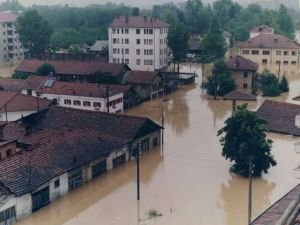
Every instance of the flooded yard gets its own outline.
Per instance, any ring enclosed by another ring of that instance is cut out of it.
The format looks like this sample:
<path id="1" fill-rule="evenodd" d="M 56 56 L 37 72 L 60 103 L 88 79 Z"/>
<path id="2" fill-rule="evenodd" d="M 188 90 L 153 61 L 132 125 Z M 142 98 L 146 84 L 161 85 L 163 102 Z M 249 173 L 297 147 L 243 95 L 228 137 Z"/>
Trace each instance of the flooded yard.
<path id="1" fill-rule="evenodd" d="M 217 132 L 231 113 L 231 102 L 208 100 L 199 87 L 202 76 L 198 76 L 196 85 L 185 87 L 181 87 L 174 93 L 166 97 L 165 102 L 160 99 L 147 102 L 128 111 L 126 114 L 147 116 L 159 123 L 161 119 L 161 111 L 165 116 L 165 145 L 143 155 L 141 161 L 141 200 L 136 202 L 136 165 L 133 161 L 113 170 L 72 192 L 35 213 L 28 218 L 18 223 L 18 225 L 130 225 L 211 225 L 215 224 L 230 225 L 239 225 L 247 223 L 248 180 L 235 175 L 229 172 L 230 162 L 225 160 L 221 155 L 221 148 Z M 295 154 L 294 145 L 300 139 L 287 135 L 269 134 L 270 138 L 274 140 L 273 152 L 278 163 L 276 167 L 271 168 L 263 177 L 254 179 L 253 184 L 253 219 L 298 183 L 300 176 L 295 169 L 300 163 L 300 155 Z M 300 94 L 300 76 L 297 71 L 286 74 L 291 82 L 291 92 L 278 98 L 282 100 L 291 102 L 293 97 Z M 182 69 L 187 72 L 193 71 L 201 75 L 200 66 L 187 64 Z M 147 213 L 151 209 L 157 210 L 162 216 L 150 219 Z M 260 96 L 257 102 L 250 103 L 249 108 L 256 109 L 263 100 Z"/>

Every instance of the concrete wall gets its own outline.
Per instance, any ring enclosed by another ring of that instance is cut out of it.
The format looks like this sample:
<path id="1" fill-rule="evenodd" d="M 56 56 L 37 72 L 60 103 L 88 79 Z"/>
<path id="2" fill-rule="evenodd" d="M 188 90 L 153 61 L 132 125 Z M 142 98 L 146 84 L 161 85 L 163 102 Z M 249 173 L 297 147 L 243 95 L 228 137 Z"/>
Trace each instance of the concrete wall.
<path id="1" fill-rule="evenodd" d="M 236 86 L 237 84 L 237 89 L 244 90 L 244 84 L 248 84 L 247 85 L 246 91 L 248 88 L 248 90 L 252 88 L 252 84 L 253 78 L 255 74 L 254 72 L 250 71 L 245 71 L 249 75 L 246 77 L 244 77 L 244 71 L 232 71 L 232 77 L 235 81 Z"/>
<path id="2" fill-rule="evenodd" d="M 16 153 L 16 142 L 12 142 L 0 147 L 0 153 L 1 155 L 0 159 L 4 159 L 4 158 L 8 157 L 7 154 L 7 152 L 6 151 L 10 149 L 11 151 L 11 153 L 12 155 Z"/>
<path id="3" fill-rule="evenodd" d="M 116 28 L 114 33 L 112 28 L 108 28 L 109 42 L 109 62 L 112 63 L 127 63 L 131 69 L 135 70 L 152 71 L 160 69 L 167 66 L 168 62 L 168 49 L 167 42 L 168 28 L 154 28 L 150 27 L 148 28 L 140 28 L 140 34 L 136 34 L 136 28 L 128 28 L 128 34 L 124 33 L 125 28 L 123 28 L 123 33 L 121 32 L 122 28 Z M 144 29 L 153 29 L 153 34 L 144 34 Z M 149 50 L 149 49 L 153 50 L 153 54 L 151 55 L 144 54 L 144 50 Z M 152 65 L 146 65 L 144 60 L 152 60 Z M 152 44 L 148 44 L 143 41 L 150 39 L 152 40 Z M 113 43 L 113 39 L 117 39 L 119 43 Z M 125 39 L 129 39 L 129 43 L 125 45 Z M 129 50 L 128 55 L 125 51 L 125 48 Z M 137 44 L 137 39 L 140 39 L 140 44 Z M 140 54 L 137 56 L 137 50 L 140 50 Z M 140 65 L 137 64 L 137 60 L 140 60 Z M 118 50 L 114 53 L 114 49 Z M 117 29 L 120 31 L 117 33 Z"/>
<path id="4" fill-rule="evenodd" d="M 22 118 L 22 116 L 24 117 L 36 112 L 37 111 L 22 111 L 18 112 L 8 112 L 7 115 L 8 118 L 7 119 L 9 121 L 15 121 Z M 1 112 L 0 115 L 0 121 L 6 121 L 6 113 L 5 112 Z"/>
<path id="5" fill-rule="evenodd" d="M 51 180 L 49 182 L 50 200 L 51 202 L 60 197 L 67 194 L 68 192 L 68 173 L 64 173 L 58 177 L 54 178 Z M 58 178 L 60 182 L 60 186 L 56 188 L 55 188 L 54 184 L 57 179 L 58 181 Z"/>

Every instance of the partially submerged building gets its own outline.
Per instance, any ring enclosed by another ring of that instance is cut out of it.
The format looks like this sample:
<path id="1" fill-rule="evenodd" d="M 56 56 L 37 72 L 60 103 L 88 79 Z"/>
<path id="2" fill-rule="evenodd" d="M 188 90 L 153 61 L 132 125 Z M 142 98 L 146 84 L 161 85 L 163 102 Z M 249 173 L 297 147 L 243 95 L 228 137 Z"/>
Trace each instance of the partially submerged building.
<path id="1" fill-rule="evenodd" d="M 160 144 L 160 131 L 161 127 L 148 118 L 88 111 L 59 107 L 54 107 L 26 117 L 17 122 L 12 122 L 1 125 L 1 139 L 8 141 L 14 140 L 19 146 L 23 146 L 8 157 L 0 161 L 0 169 L 6 173 L 0 173 L 0 188 L 1 196 L 0 215 L 4 215 L 1 221 L 6 224 L 14 222 L 29 215 L 35 211 L 100 175 L 132 158 L 138 149 L 141 153 L 149 150 Z"/>

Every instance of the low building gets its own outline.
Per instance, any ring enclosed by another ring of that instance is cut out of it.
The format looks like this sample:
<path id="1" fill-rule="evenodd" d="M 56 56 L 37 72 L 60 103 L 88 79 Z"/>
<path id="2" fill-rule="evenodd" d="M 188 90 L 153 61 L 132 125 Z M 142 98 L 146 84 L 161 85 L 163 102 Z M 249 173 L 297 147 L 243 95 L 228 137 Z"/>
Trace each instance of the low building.
<path id="1" fill-rule="evenodd" d="M 262 25 L 255 27 L 251 29 L 250 34 L 250 38 L 253 38 L 261 34 L 274 34 L 274 29 L 266 25 Z"/>
<path id="2" fill-rule="evenodd" d="M 128 92 L 129 87 L 124 86 L 120 85 L 116 85 L 106 84 L 108 85 L 98 84 L 79 83 L 71 82 L 65 82 L 52 80 L 48 80 L 38 89 L 38 93 L 40 98 L 46 98 L 55 102 L 55 103 L 60 106 L 88 110 L 115 113 L 123 112 L 124 108 L 124 93 Z"/>
<path id="3" fill-rule="evenodd" d="M 132 158 L 137 148 L 141 153 L 149 150 L 160 144 L 160 131 L 161 127 L 148 118 L 88 111 L 59 107 L 54 107 L 23 118 L 18 122 L 11 122 L 2 127 L 2 138 L 8 140 L 14 139 L 30 148 L 20 151 L 14 155 L 0 161 L 0 169 L 6 173 L 0 173 L 0 186 L 1 196 L 0 215 L 4 215 L 1 222 L 10 224 L 27 216 L 60 197 L 117 166 Z"/>
<path id="4" fill-rule="evenodd" d="M 130 72 L 129 72 L 127 77 L 126 79 L 126 83 L 130 85 L 134 88 L 141 98 L 142 100 L 146 100 L 150 99 L 164 95 L 164 91 L 162 78 L 159 74 L 159 72 L 143 71 L 132 71 Z"/>
<path id="5" fill-rule="evenodd" d="M 253 61 L 259 64 L 259 70 L 260 72 L 266 69 L 274 73 L 279 73 L 284 70 L 284 67 L 296 66 L 299 62 L 299 51 L 300 45 L 284 36 L 279 34 L 261 34 L 252 38 L 247 41 L 238 44 L 239 50 L 239 54 L 244 57 Z"/>
<path id="6" fill-rule="evenodd" d="M 275 101 L 267 100 L 258 108 L 257 113 L 257 115 L 262 119 L 263 119 L 267 122 L 266 126 L 269 131 L 277 133 L 292 135 L 296 136 L 300 136 L 300 120 L 299 122 L 300 117 L 298 116 L 300 113 L 300 105 L 293 104 L 289 103 Z"/>
<path id="7" fill-rule="evenodd" d="M 252 88 L 255 81 L 256 71 L 257 73 L 258 68 L 258 64 L 249 59 L 246 58 L 242 56 L 236 55 L 238 56 L 230 56 L 230 57 L 227 61 L 227 66 L 229 70 L 230 70 L 232 74 L 232 78 L 234 79 L 238 89 L 243 90 L 251 89 Z"/>
<path id="8" fill-rule="evenodd" d="M 49 107 L 52 105 L 52 101 L 44 99 L 39 99 L 36 97 L 26 95 L 18 93 L 10 92 L 0 91 L 0 121 L 15 121 L 24 117 L 31 114 Z"/>
<path id="9" fill-rule="evenodd" d="M 99 54 L 100 53 L 105 49 L 107 48 L 108 50 L 108 40 L 98 40 L 90 47 L 89 51 L 93 53 Z"/>
<path id="10" fill-rule="evenodd" d="M 55 76 L 57 80 L 64 81 L 73 81 L 95 83 L 100 83 L 107 82 L 117 84 L 121 84 L 124 76 L 131 70 L 126 64 L 108 63 L 103 63 L 95 61 L 89 61 L 91 62 L 83 61 L 62 61 L 46 60 L 48 61 L 40 60 L 34 60 L 25 59 L 21 63 L 15 70 L 14 72 L 29 75 L 35 75 L 40 67 L 45 64 L 49 64 L 53 67 L 55 71 L 53 75 Z M 48 73 L 44 75 L 49 75 Z"/>

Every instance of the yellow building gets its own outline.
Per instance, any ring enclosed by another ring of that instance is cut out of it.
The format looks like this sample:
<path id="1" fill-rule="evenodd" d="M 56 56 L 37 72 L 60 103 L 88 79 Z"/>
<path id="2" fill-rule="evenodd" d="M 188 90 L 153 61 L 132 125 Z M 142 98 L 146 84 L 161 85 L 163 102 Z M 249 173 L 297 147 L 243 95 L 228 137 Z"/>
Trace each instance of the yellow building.
<path id="1" fill-rule="evenodd" d="M 292 66 L 297 66 L 299 61 L 299 50 L 300 46 L 295 42 L 282 35 L 276 34 L 260 34 L 260 35 L 239 44 L 239 54 L 244 57 L 249 59 L 259 64 L 259 70 L 260 72 L 267 69 L 274 73 L 280 73 L 280 71 L 283 67 Z"/>

